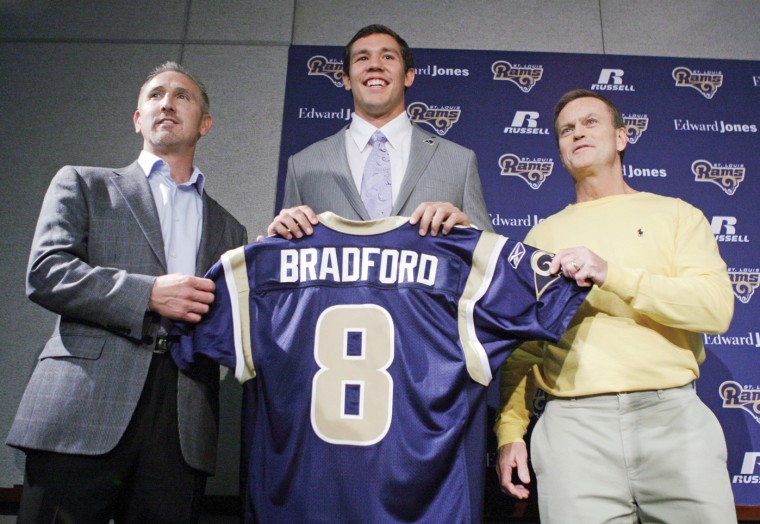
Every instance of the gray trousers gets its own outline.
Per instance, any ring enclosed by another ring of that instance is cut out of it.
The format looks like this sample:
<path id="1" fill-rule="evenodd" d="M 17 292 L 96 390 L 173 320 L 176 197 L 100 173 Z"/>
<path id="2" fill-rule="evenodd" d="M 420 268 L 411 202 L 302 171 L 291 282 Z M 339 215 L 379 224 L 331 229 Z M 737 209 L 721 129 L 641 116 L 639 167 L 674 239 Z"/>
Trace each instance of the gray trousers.
<path id="1" fill-rule="evenodd" d="M 698 397 L 691 384 L 679 388 L 568 399 L 550 399 L 531 436 L 531 453 L 537 481 L 539 510 L 542 524 L 653 523 L 680 524 L 728 524 L 737 522 L 733 496 L 726 464 L 727 456 L 725 438 L 716 417 Z"/>

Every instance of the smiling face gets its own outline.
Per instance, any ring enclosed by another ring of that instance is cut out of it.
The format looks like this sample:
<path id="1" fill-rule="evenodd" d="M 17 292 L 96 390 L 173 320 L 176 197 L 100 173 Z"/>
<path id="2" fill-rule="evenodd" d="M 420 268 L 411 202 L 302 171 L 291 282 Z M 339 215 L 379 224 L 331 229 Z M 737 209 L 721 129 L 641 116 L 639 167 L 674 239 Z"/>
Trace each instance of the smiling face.
<path id="1" fill-rule="evenodd" d="M 182 73 L 174 71 L 167 71 L 156 76 L 146 83 L 141 89 L 138 101 L 138 107 L 133 118 L 136 132 L 144 136 L 144 149 L 157 155 L 180 152 L 188 150 L 193 152 L 196 142 L 210 130 L 212 123 L 211 115 L 203 112 L 201 91 L 191 79 Z"/>
<path id="2" fill-rule="evenodd" d="M 355 112 L 360 116 L 377 127 L 381 127 L 404 111 L 404 90 L 414 82 L 414 69 L 405 70 L 400 46 L 392 36 L 382 33 L 375 33 L 359 39 L 352 44 L 350 54 L 349 74 L 344 76 L 344 87 L 352 92 Z"/>
<path id="3" fill-rule="evenodd" d="M 586 172 L 596 174 L 608 170 L 619 173 L 622 166 L 619 153 L 625 149 L 627 142 L 627 135 L 624 128 L 615 128 L 611 112 L 604 102 L 596 98 L 584 97 L 569 102 L 558 115 L 556 122 L 560 157 L 564 166 L 577 181 Z"/>

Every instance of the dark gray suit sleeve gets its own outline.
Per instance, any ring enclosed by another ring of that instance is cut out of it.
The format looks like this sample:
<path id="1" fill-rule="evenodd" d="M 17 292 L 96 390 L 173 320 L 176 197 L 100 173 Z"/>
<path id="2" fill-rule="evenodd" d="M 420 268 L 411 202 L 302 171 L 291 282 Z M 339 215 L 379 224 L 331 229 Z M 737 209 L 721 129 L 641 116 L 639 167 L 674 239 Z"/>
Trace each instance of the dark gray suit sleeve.
<path id="1" fill-rule="evenodd" d="M 29 298 L 40 305 L 62 316 L 96 324 L 123 335 L 138 338 L 142 337 L 143 323 L 150 293 L 155 276 L 131 274 L 126 270 L 90 262 L 90 236 L 95 228 L 90 213 L 96 197 L 75 168 L 67 166 L 59 171 L 52 181 L 43 202 L 32 245 L 28 267 L 26 289 Z M 108 217 L 101 217 L 99 227 L 119 228 L 118 224 L 109 224 Z M 112 243 L 120 241 L 114 231 Z M 111 222 L 118 222 L 118 216 L 113 216 Z M 128 244 L 121 249 L 131 249 Z"/>

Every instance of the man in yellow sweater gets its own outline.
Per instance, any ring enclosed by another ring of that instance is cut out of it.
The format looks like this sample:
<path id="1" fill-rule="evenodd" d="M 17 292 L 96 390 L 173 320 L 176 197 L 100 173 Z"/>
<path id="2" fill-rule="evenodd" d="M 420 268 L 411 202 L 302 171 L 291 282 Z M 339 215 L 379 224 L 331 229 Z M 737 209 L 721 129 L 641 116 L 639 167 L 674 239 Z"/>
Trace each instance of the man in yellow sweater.
<path id="1" fill-rule="evenodd" d="M 705 356 L 701 333 L 722 333 L 728 328 L 733 312 L 733 297 L 727 270 L 704 214 L 682 200 L 633 190 L 624 180 L 621 165 L 628 138 L 620 112 L 609 100 L 591 91 L 574 90 L 561 97 L 554 111 L 554 126 L 562 163 L 574 180 L 577 201 L 533 228 L 524 241 L 556 254 L 549 269 L 593 288 L 558 344 L 529 342 L 515 352 L 501 369 L 502 408 L 495 425 L 499 446 L 499 470 L 503 491 L 523 500 L 529 493 L 528 451 L 523 439 L 529 420 L 529 408 L 537 386 L 547 393 L 546 408 L 531 436 L 531 454 L 537 481 L 541 524 L 615 522 L 724 523 L 737 522 L 727 467 L 725 438 L 716 417 L 697 397 L 693 385 Z"/>

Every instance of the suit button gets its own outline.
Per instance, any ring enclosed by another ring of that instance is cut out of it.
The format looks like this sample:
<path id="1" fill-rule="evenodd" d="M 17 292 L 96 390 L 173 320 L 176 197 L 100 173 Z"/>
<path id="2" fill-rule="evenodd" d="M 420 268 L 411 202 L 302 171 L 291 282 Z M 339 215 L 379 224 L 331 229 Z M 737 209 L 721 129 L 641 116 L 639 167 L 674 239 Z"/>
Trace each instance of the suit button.
<path id="1" fill-rule="evenodd" d="M 153 345 L 154 343 L 154 339 L 153 337 L 149 335 L 145 335 L 142 339 L 142 343 L 146 345 Z"/>

